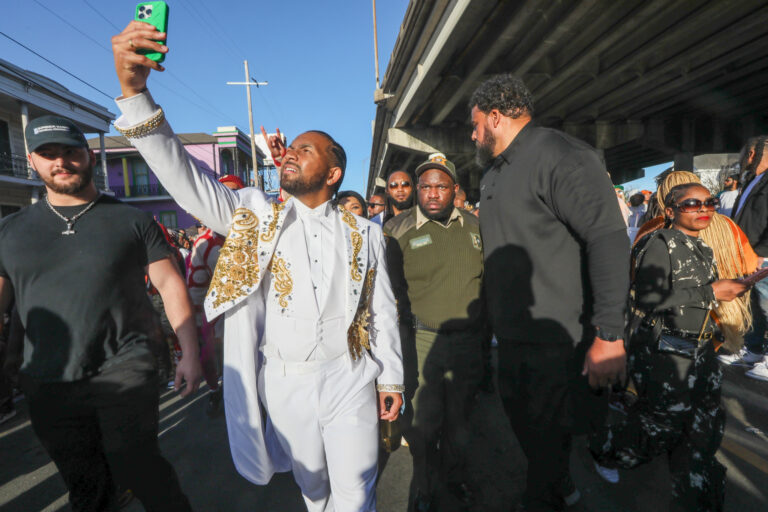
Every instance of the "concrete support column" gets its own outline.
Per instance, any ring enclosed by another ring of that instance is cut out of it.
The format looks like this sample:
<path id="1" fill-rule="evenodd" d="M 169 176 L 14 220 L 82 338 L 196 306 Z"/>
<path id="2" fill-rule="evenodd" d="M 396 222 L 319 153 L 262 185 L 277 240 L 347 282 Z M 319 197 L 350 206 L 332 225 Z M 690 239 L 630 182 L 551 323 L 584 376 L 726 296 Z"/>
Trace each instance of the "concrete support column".
<path id="1" fill-rule="evenodd" d="M 674 154 L 674 170 L 693 171 L 694 167 L 693 154 L 692 152 L 683 152 Z"/>
<path id="2" fill-rule="evenodd" d="M 100 154 L 101 164 L 104 182 L 104 191 L 108 193 L 110 192 L 109 184 L 108 180 L 107 163 L 105 148 L 105 136 L 104 132 L 99 132 Z"/>

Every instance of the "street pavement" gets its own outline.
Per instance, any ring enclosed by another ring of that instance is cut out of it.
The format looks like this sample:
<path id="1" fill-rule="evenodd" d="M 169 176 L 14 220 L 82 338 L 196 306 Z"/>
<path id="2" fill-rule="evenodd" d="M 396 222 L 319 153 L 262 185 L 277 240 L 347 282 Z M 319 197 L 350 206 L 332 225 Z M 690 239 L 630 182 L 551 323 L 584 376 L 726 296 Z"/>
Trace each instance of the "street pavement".
<path id="1" fill-rule="evenodd" d="M 231 461 L 223 415 L 212 419 L 205 415 L 206 396 L 204 391 L 185 399 L 170 391 L 163 391 L 161 398 L 160 444 L 164 454 L 176 468 L 183 487 L 197 511 L 297 512 L 306 510 L 297 487 L 289 473 L 276 475 L 268 486 L 254 486 L 238 475 Z M 718 457 L 728 468 L 728 484 L 726 492 L 726 512 L 768 511 L 768 383 L 745 378 L 743 368 L 727 368 L 723 399 L 728 415 L 726 434 Z M 476 434 L 471 443 L 468 480 L 477 504 L 472 510 L 493 511 L 513 511 L 524 486 L 525 460 L 503 416 L 496 394 L 480 395 L 471 419 L 472 431 Z M 25 400 L 19 400 L 17 417 L 0 426 L 0 512 L 69 511 L 66 489 L 54 466 L 33 434 L 28 418 Z M 603 482 L 594 471 L 583 438 L 577 438 L 572 459 L 573 477 L 582 494 L 581 501 L 569 509 L 573 511 L 660 512 L 667 510 L 669 495 L 668 471 L 663 457 L 633 471 L 621 471 L 621 483 L 613 485 Z M 409 449 L 401 448 L 392 454 L 378 485 L 378 510 L 382 512 L 405 512 L 411 471 Z M 445 496 L 440 510 L 460 510 L 457 501 Z M 127 512 L 139 512 L 144 508 L 135 500 L 123 510 Z"/>

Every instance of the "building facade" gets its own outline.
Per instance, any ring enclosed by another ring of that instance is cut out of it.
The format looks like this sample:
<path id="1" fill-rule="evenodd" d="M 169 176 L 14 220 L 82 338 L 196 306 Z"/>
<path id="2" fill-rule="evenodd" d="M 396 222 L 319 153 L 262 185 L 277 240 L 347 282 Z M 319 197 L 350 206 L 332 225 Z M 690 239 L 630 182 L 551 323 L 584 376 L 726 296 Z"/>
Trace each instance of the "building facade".
<path id="1" fill-rule="evenodd" d="M 111 121 L 116 117 L 104 107 L 72 92 L 56 82 L 44 76 L 19 67 L 0 58 L 0 217 L 4 217 L 36 201 L 42 196 L 43 184 L 36 173 L 29 165 L 26 157 L 28 153 L 24 136 L 24 131 L 29 120 L 45 115 L 59 115 L 70 119 L 77 124 L 84 133 L 98 133 L 93 146 L 99 149 L 104 147 L 105 133 L 109 131 Z M 100 160 L 94 170 L 94 181 L 98 188 L 108 193 L 108 188 L 103 169 L 106 161 Z"/>
<path id="2" fill-rule="evenodd" d="M 106 161 L 107 177 L 109 188 L 117 198 L 153 215 L 157 220 L 169 228 L 184 229 L 195 225 L 198 221 L 178 205 L 163 187 L 142 157 L 126 138 L 121 136 L 107 136 L 102 153 L 98 139 L 89 139 L 89 145 L 99 156 L 103 154 Z M 198 133 L 177 134 L 187 152 L 199 168 L 213 179 L 229 174 L 239 176 L 248 187 L 255 184 L 249 137 L 235 127 L 218 127 L 214 134 Z M 264 154 L 257 146 L 257 167 L 262 167 L 264 160 Z"/>

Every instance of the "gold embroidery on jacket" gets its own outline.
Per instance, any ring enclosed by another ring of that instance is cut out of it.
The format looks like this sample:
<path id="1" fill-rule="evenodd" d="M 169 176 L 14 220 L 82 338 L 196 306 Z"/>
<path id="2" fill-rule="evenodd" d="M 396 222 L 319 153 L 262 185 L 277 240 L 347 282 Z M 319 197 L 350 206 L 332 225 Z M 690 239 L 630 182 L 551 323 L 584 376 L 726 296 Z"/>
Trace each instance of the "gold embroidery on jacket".
<path id="1" fill-rule="evenodd" d="M 254 286 L 258 282 L 259 268 L 257 253 L 259 229 L 259 218 L 251 211 L 242 207 L 235 210 L 230 231 L 220 251 L 218 260 L 208 293 L 213 299 L 213 307 L 217 308 L 226 302 L 235 300 L 248 293 L 246 288 Z"/>
<path id="2" fill-rule="evenodd" d="M 354 230 L 357 232 L 358 228 L 357 222 L 354 215 L 350 212 L 342 205 L 338 205 L 339 210 L 342 216 L 342 220 L 347 224 Z"/>
<path id="3" fill-rule="evenodd" d="M 266 231 L 261 235 L 261 240 L 264 242 L 269 242 L 273 240 L 276 233 L 276 229 L 279 217 L 279 212 L 285 207 L 285 203 L 281 203 L 273 202 L 272 205 L 272 217 L 271 221 L 268 226 Z"/>
<path id="4" fill-rule="evenodd" d="M 372 268 L 368 270 L 362 292 L 360 303 L 353 320 L 348 330 L 348 345 L 351 356 L 355 360 L 362 356 L 363 349 L 370 350 L 370 326 L 369 322 L 370 314 L 369 308 L 374 284 L 376 270 Z"/>
<path id="5" fill-rule="evenodd" d="M 351 278 L 356 281 L 362 281 L 362 275 L 359 268 L 358 257 L 362 247 L 363 241 L 363 237 L 356 231 L 351 232 L 351 240 L 353 248 L 353 252 L 352 259 L 350 263 L 350 270 Z"/>
<path id="6" fill-rule="evenodd" d="M 290 272 L 287 267 L 286 261 L 282 258 L 272 258 L 268 268 L 272 274 L 274 281 L 274 289 L 279 294 L 278 303 L 283 308 L 288 308 L 288 303 L 286 299 L 289 296 L 293 289 L 293 281 Z"/>

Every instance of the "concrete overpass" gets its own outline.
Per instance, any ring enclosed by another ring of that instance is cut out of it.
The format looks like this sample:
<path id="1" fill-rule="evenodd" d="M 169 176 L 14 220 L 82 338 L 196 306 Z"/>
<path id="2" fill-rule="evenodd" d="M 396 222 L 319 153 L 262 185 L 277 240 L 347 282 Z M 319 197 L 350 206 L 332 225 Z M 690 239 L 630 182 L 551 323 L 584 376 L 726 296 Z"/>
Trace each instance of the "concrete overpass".
<path id="1" fill-rule="evenodd" d="M 372 190 L 375 178 L 392 168 L 414 167 L 427 153 L 440 150 L 457 163 L 463 185 L 477 188 L 481 170 L 474 165 L 467 103 L 474 88 L 492 73 L 512 72 L 523 78 L 535 97 L 535 121 L 557 128 L 583 139 L 601 151 L 615 183 L 641 177 L 643 167 L 674 160 L 679 168 L 692 168 L 694 154 L 737 152 L 747 137 L 768 131 L 768 1 L 754 0 L 411 0 L 380 88 L 374 94 L 377 107 L 367 190 Z"/>

